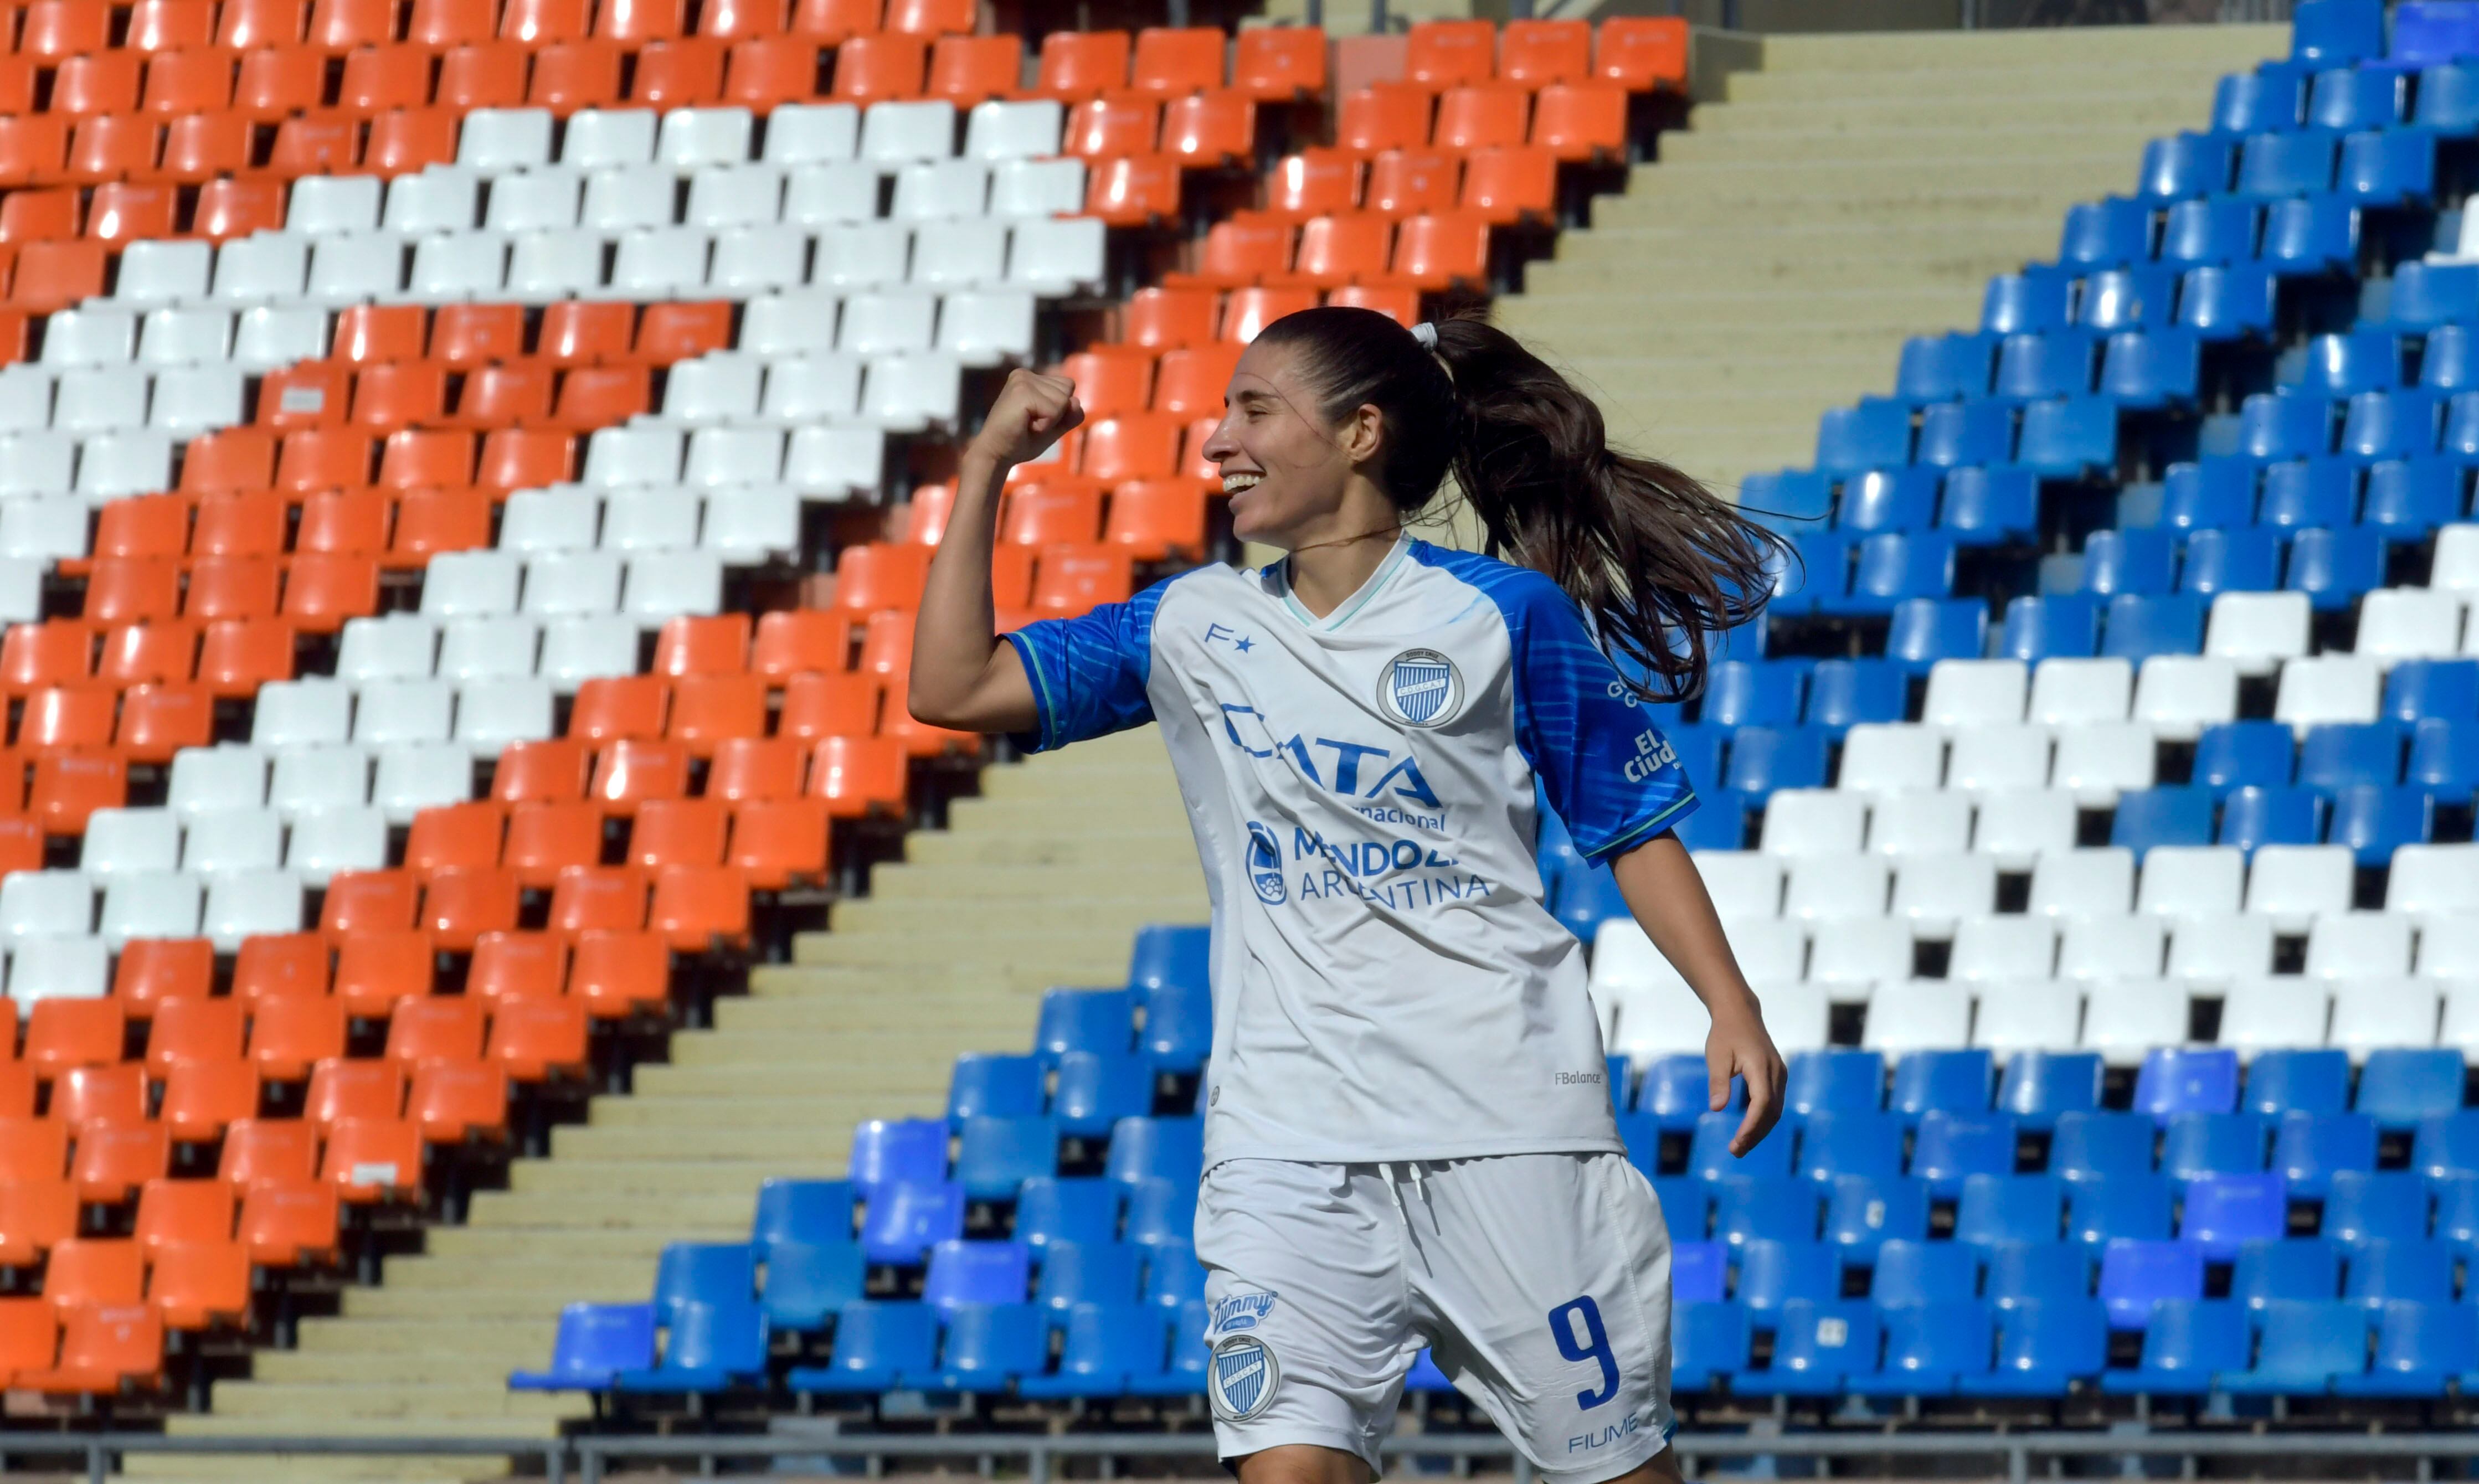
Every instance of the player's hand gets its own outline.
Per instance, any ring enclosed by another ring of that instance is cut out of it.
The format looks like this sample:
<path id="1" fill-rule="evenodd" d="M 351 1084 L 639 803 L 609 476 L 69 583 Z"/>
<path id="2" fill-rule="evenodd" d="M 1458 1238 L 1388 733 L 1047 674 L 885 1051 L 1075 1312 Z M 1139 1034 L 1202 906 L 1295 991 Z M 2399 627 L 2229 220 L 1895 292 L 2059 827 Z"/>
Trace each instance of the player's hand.
<path id="1" fill-rule="evenodd" d="M 1705 1053 L 1710 1083 L 1710 1108 L 1717 1112 L 1727 1108 L 1733 1076 L 1744 1080 L 1748 1095 L 1747 1111 L 1728 1146 L 1733 1157 L 1742 1157 L 1760 1143 L 1778 1120 L 1785 1096 L 1786 1066 L 1765 1028 L 1755 1001 L 1750 996 L 1745 1005 L 1714 1014 Z"/>
<path id="2" fill-rule="evenodd" d="M 1036 459 L 1066 433 L 1082 423 L 1086 413 L 1076 398 L 1074 381 L 1019 368 L 1011 371 L 982 427 L 972 440 L 971 449 L 1004 468 Z"/>

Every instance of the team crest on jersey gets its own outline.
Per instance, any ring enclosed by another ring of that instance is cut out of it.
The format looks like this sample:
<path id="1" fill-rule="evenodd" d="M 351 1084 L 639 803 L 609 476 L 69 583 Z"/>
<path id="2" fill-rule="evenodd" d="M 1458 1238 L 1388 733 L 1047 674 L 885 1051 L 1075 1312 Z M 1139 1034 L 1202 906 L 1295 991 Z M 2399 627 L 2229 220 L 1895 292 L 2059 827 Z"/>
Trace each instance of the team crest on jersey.
<path id="1" fill-rule="evenodd" d="M 1212 1350 L 1207 1374 L 1209 1398 L 1218 1419 L 1231 1423 L 1246 1422 L 1262 1415 L 1270 1404 L 1279 1382 L 1279 1370 L 1272 1351 L 1254 1335 L 1242 1333 L 1220 1340 Z"/>
<path id="2" fill-rule="evenodd" d="M 1283 872 L 1280 843 L 1273 832 L 1262 823 L 1252 821 L 1247 824 L 1248 844 L 1248 870 L 1253 888 L 1261 901 L 1268 905 L 1281 905 L 1286 901 L 1287 889 Z"/>
<path id="3" fill-rule="evenodd" d="M 1396 655 L 1386 667 L 1379 683 L 1378 698 L 1381 709 L 1393 719 L 1405 725 L 1430 727 L 1444 725 L 1458 713 L 1463 701 L 1463 683 L 1458 670 L 1447 656 L 1428 649 L 1413 649 Z"/>

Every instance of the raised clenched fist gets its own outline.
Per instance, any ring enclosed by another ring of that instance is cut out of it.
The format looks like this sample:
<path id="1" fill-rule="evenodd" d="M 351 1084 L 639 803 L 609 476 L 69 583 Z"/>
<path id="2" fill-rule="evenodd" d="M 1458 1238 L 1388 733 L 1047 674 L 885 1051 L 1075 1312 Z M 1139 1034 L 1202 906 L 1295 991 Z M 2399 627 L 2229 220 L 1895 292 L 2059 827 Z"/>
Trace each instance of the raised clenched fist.
<path id="1" fill-rule="evenodd" d="M 1012 371 L 972 444 L 973 449 L 1004 467 L 1024 463 L 1039 456 L 1062 436 L 1084 422 L 1085 412 L 1076 398 L 1073 380 L 1022 369 Z"/>

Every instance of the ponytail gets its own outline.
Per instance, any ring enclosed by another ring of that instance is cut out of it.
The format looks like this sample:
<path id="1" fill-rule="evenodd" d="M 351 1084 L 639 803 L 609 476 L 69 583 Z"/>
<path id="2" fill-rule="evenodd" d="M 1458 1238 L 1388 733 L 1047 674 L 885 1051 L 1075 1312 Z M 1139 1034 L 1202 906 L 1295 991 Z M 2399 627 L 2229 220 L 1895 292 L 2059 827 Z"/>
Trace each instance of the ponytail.
<path id="1" fill-rule="evenodd" d="M 1488 552 L 1547 575 L 1584 608 L 1600 640 L 1649 701 L 1679 701 L 1700 693 L 1711 664 L 1711 636 L 1758 617 L 1770 594 L 1783 542 L 1673 465 L 1611 448 L 1598 406 L 1511 336 L 1476 319 L 1446 320 L 1415 334 L 1374 311 L 1330 305 L 1288 315 L 1267 326 L 1259 339 L 1296 347 L 1306 378 L 1324 392 L 1324 415 L 1337 421 L 1360 405 L 1376 405 L 1385 421 L 1378 480 L 1397 508 L 1410 515 L 1427 504 L 1449 470 L 1483 526 Z"/>

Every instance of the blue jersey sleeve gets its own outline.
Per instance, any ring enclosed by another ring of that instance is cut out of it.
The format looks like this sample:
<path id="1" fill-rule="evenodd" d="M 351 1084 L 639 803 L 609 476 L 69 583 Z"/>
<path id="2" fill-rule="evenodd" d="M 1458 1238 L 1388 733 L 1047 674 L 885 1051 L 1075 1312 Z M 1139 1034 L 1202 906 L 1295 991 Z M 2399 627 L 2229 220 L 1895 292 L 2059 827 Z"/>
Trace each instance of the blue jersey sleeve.
<path id="1" fill-rule="evenodd" d="M 1035 696 L 1038 719 L 1035 729 L 1018 740 L 1027 751 L 1041 752 L 1140 726 L 1153 719 L 1148 696 L 1153 619 L 1166 582 L 1145 590 L 1127 602 L 1102 605 L 1077 618 L 1039 621 L 1003 636 L 1018 652 Z"/>
<path id="2" fill-rule="evenodd" d="M 1573 601 L 1543 577 L 1511 609 L 1517 736 L 1547 797 L 1585 858 L 1597 864 L 1641 844 L 1692 814 L 1698 800 L 1674 750 L 1603 652 L 1594 642 Z"/>

